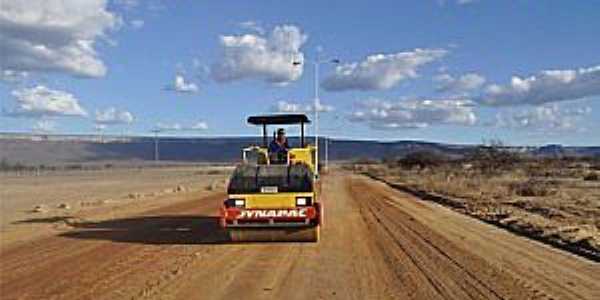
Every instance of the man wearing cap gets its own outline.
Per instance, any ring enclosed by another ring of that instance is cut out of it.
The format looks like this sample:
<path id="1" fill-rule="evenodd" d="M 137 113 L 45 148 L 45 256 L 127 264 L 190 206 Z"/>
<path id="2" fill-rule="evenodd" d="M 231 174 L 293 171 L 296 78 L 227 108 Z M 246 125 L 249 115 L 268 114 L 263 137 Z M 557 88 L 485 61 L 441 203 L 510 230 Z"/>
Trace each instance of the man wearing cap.
<path id="1" fill-rule="evenodd" d="M 272 163 L 285 163 L 287 160 L 287 154 L 289 146 L 285 133 L 285 131 L 282 127 L 277 130 L 276 136 L 270 144 L 269 147 L 269 152 L 271 159 Z"/>

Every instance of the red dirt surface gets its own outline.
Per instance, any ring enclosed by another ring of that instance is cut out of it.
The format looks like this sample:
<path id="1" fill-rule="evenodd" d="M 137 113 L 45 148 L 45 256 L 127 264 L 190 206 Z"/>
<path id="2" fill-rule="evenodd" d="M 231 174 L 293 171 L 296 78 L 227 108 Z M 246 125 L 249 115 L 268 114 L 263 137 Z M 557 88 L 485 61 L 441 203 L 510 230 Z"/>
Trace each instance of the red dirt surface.
<path id="1" fill-rule="evenodd" d="M 0 248 L 0 297 L 4 299 L 310 299 L 600 299 L 600 268 L 598 264 L 513 234 L 470 218 L 433 203 L 423 201 L 364 177 L 339 173 L 325 177 L 322 196 L 327 215 L 320 243 L 275 243 L 231 244 L 216 223 L 216 213 L 224 194 L 197 197 L 188 194 L 161 207 L 122 217 L 98 221 L 65 221 L 69 228 L 58 234 Z"/>

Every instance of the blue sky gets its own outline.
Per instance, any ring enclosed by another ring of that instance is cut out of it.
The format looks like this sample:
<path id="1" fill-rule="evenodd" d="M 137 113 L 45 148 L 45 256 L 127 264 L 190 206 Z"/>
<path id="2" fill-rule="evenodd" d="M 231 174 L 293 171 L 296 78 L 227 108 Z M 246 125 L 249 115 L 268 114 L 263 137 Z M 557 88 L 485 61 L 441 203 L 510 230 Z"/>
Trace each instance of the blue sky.
<path id="1" fill-rule="evenodd" d="M 93 132 L 143 134 L 158 126 L 169 135 L 218 136 L 255 134 L 259 131 L 243 123 L 249 114 L 280 112 L 312 112 L 314 74 L 312 64 L 320 47 L 322 58 L 338 58 L 341 64 L 321 64 L 321 126 L 323 133 L 344 138 L 389 140 L 413 139 L 457 143 L 477 143 L 498 138 L 511 145 L 559 143 L 570 145 L 600 145 L 600 1 L 435 1 L 328 1 L 325 6 L 322 1 L 240 1 L 140 0 L 38 1 L 28 5 L 16 0 L 4 0 L 0 6 L 0 108 L 0 131 L 75 133 Z M 294 66 L 291 61 L 305 61 L 301 66 Z"/>

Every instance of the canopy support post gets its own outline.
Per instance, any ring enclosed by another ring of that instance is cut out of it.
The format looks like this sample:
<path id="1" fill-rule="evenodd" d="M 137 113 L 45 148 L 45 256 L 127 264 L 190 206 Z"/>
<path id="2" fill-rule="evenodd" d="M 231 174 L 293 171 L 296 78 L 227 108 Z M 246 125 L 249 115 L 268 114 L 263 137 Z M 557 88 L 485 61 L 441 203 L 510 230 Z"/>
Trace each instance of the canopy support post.
<path id="1" fill-rule="evenodd" d="M 266 149 L 268 145 L 267 142 L 267 128 L 266 124 L 263 124 L 263 145 Z"/>
<path id="2" fill-rule="evenodd" d="M 301 124 L 301 148 L 304 148 L 305 146 L 304 128 L 304 122 L 299 123 Z"/>

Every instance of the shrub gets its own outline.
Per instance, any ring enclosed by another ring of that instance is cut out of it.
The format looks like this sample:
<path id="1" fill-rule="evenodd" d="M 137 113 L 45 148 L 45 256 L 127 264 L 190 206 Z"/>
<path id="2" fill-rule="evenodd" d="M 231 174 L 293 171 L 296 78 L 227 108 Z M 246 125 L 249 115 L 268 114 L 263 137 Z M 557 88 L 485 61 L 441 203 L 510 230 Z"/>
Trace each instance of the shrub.
<path id="1" fill-rule="evenodd" d="M 359 158 L 354 161 L 354 164 L 357 165 L 372 165 L 377 164 L 380 162 L 374 159 L 368 158 L 362 157 L 364 158 Z"/>
<path id="2" fill-rule="evenodd" d="M 586 181 L 600 181 L 600 174 L 599 174 L 595 172 L 587 174 L 582 178 Z"/>
<path id="3" fill-rule="evenodd" d="M 509 184 L 509 190 L 513 193 L 520 196 L 527 197 L 543 197 L 553 195 L 557 193 L 557 190 L 548 182 L 537 180 L 530 180 L 532 179 L 522 182 L 514 182 Z"/>
<path id="4" fill-rule="evenodd" d="M 33 166 L 29 166 L 19 162 L 12 163 L 5 158 L 3 158 L 0 162 L 0 171 L 20 171 L 33 170 L 36 168 Z"/>
<path id="5" fill-rule="evenodd" d="M 478 147 L 466 157 L 466 160 L 473 162 L 475 167 L 479 169 L 483 173 L 490 174 L 505 170 L 512 169 L 518 164 L 520 164 L 523 160 L 520 154 L 506 149 L 501 141 L 492 141 L 486 145 L 482 145 Z"/>
<path id="6" fill-rule="evenodd" d="M 411 152 L 402 158 L 397 160 L 397 164 L 405 168 L 411 168 L 418 167 L 419 169 L 423 169 L 429 167 L 436 167 L 440 166 L 449 161 L 449 158 L 442 154 L 431 151 L 419 151 Z"/>

